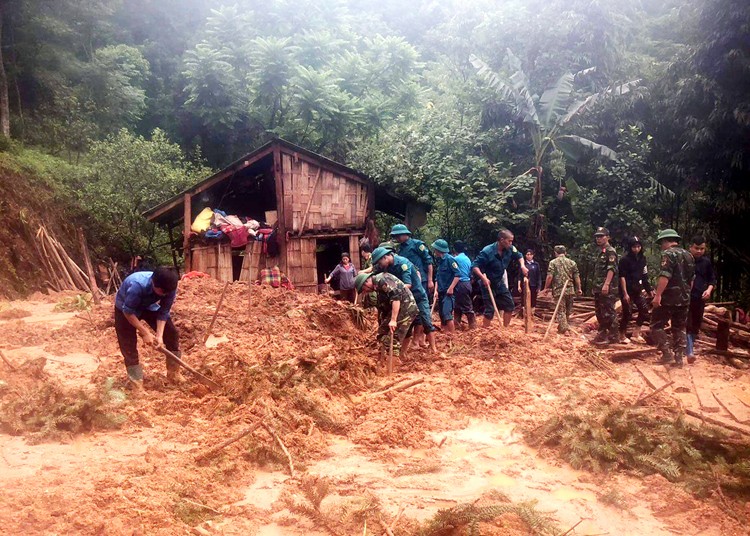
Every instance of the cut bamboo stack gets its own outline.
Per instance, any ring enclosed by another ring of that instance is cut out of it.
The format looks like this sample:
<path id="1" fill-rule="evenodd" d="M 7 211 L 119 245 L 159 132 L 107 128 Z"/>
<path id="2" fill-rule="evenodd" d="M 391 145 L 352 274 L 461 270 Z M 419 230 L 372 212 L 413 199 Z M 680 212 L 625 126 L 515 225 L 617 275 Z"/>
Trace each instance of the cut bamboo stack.
<path id="1" fill-rule="evenodd" d="M 41 224 L 35 236 L 35 247 L 40 258 L 50 286 L 56 291 L 70 290 L 95 293 L 99 293 L 95 283 L 91 286 L 89 276 L 76 264 L 59 241 Z"/>

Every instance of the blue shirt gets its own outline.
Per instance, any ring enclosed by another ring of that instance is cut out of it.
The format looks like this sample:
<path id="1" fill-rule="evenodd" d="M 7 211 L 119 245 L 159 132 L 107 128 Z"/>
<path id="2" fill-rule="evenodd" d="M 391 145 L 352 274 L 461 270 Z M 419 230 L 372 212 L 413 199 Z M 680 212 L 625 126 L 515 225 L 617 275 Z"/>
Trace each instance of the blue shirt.
<path id="1" fill-rule="evenodd" d="M 388 267 L 387 272 L 395 276 L 406 285 L 411 285 L 411 291 L 415 299 L 424 296 L 426 299 L 426 294 L 423 285 L 421 284 L 417 269 L 413 263 L 406 258 L 399 255 L 393 254 L 394 260 L 393 264 Z M 383 271 L 376 267 L 375 272 L 381 272 Z"/>
<path id="2" fill-rule="evenodd" d="M 153 290 L 152 281 L 153 271 L 141 271 L 132 274 L 125 278 L 116 295 L 115 307 L 124 313 L 131 314 L 138 316 L 147 310 L 152 311 L 158 311 L 157 319 L 167 321 L 170 317 L 170 311 L 176 296 L 176 290 L 164 296 L 159 296 Z"/>
<path id="3" fill-rule="evenodd" d="M 472 264 L 472 268 L 477 267 L 491 280 L 500 280 L 512 259 L 522 259 L 523 255 L 513 246 L 509 249 L 504 250 L 500 256 L 497 251 L 497 242 L 492 243 L 483 248 Z"/>
<path id="4" fill-rule="evenodd" d="M 433 260 L 428 248 L 422 241 L 411 238 L 399 245 L 398 254 L 407 259 L 417 268 L 422 278 L 423 283 L 427 283 L 427 266 L 433 264 Z"/>
<path id="5" fill-rule="evenodd" d="M 454 257 L 457 264 L 461 282 L 466 282 L 470 281 L 470 278 L 472 263 L 471 259 L 463 252 Z"/>
<path id="6" fill-rule="evenodd" d="M 454 257 L 449 254 L 445 254 L 442 258 L 437 258 L 437 270 L 436 279 L 439 293 L 447 291 L 455 278 L 460 276 L 458 265 Z"/>

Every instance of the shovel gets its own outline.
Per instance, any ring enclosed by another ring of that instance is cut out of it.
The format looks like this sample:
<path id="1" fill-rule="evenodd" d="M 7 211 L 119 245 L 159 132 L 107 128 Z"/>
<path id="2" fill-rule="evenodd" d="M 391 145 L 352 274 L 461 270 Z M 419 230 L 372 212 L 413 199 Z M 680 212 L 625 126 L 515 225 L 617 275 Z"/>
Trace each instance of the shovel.
<path id="1" fill-rule="evenodd" d="M 162 346 L 160 346 L 156 349 L 166 356 L 172 359 L 196 377 L 203 384 L 211 388 L 220 389 L 221 385 L 194 369 L 188 365 L 169 350 Z"/>

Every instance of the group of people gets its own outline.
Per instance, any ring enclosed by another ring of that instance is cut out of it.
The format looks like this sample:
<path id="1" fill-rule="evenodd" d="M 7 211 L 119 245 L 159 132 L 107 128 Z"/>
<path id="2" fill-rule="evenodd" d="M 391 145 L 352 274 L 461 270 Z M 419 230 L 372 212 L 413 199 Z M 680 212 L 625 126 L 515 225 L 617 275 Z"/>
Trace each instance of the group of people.
<path id="1" fill-rule="evenodd" d="M 528 279 L 533 308 L 537 295 L 551 294 L 558 306 L 558 333 L 567 334 L 574 296 L 583 294 L 578 265 L 568 256 L 564 245 L 554 246 L 555 258 L 550 262 L 543 290 L 541 286 L 541 270 L 531 250 L 523 254 L 513 245 L 515 235 L 507 229 L 500 230 L 496 241 L 484 247 L 472 261 L 466 254 L 466 244 L 457 240 L 450 249 L 447 240 L 437 239 L 429 246 L 414 237 L 406 225 L 398 224 L 391 229 L 391 240 L 372 250 L 367 243 L 361 245 L 363 268 L 358 273 L 347 252 L 342 255 L 342 261 L 326 280 L 339 276 L 345 299 L 354 300 L 357 292 L 365 306 L 376 306 L 379 312 L 378 338 L 382 355 L 393 347 L 394 354 L 404 356 L 412 344 L 436 352 L 433 310 L 437 308 L 443 331 L 452 332 L 466 318 L 469 329 L 476 327 L 476 314 L 482 314 L 484 327 L 488 327 L 496 314 L 501 314 L 504 326 L 510 325 L 515 305 L 508 283 L 507 271 L 512 261 L 517 261 L 521 272 Z M 611 244 L 609 230 L 600 226 L 594 233 L 596 248 L 593 289 L 598 331 L 593 343 L 613 343 L 623 341 L 628 323 L 636 311 L 638 316 L 632 338 L 641 339 L 641 329 L 649 321 L 652 340 L 662 352 L 661 362 L 683 366 L 684 357 L 690 364 L 695 360 L 694 343 L 701 325 L 705 303 L 713 292 L 716 280 L 711 263 L 705 255 L 707 241 L 701 236 L 693 237 L 688 251 L 678 246 L 681 238 L 672 228 L 661 231 L 656 240 L 662 250 L 656 288 L 650 285 L 647 263 L 640 238 L 632 236 L 622 259 Z M 137 352 L 137 334 L 148 344 L 164 347 L 180 358 L 178 334 L 169 314 L 176 295 L 178 275 L 168 267 L 151 271 L 134 272 L 123 281 L 115 299 L 115 329 L 129 379 L 137 386 L 142 386 L 143 372 Z M 181 381 L 178 362 L 167 359 L 167 379 L 177 383 Z M 482 310 L 474 306 L 472 281 L 478 284 Z M 620 299 L 622 304 L 622 320 L 616 316 L 616 303 Z M 671 340 L 664 329 L 668 323 L 671 327 Z M 649 298 L 653 307 L 649 319 Z"/>
<path id="2" fill-rule="evenodd" d="M 618 261 L 617 251 L 609 244 L 610 234 L 606 228 L 600 226 L 593 235 L 598 249 L 594 272 L 594 292 L 596 316 L 599 326 L 594 343 L 615 343 L 624 341 L 628 324 L 636 310 L 638 314 L 632 339 L 642 340 L 641 329 L 650 320 L 650 330 L 653 341 L 662 353 L 660 362 L 683 367 L 685 358 L 689 364 L 695 361 L 694 345 L 702 322 L 705 305 L 716 285 L 716 277 L 710 261 L 706 256 L 706 238 L 699 235 L 693 237 L 687 250 L 680 247 L 681 236 L 673 229 L 662 230 L 656 238 L 661 254 L 656 287 L 651 286 L 648 275 L 647 259 L 643 253 L 643 244 L 640 238 L 634 236 L 628 241 L 626 254 Z M 622 305 L 622 318 L 618 319 L 615 308 L 618 298 Z M 670 325 L 671 341 L 664 329 Z M 648 298 L 651 302 L 652 311 L 649 318 Z"/>

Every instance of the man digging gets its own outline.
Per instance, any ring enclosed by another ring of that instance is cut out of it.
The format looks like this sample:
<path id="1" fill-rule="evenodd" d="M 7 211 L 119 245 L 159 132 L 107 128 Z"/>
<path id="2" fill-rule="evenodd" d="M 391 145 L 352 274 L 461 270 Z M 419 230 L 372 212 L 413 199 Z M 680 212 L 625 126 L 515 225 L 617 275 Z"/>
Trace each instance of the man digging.
<path id="1" fill-rule="evenodd" d="M 120 349 L 124 359 L 128 377 L 134 389 L 143 390 L 143 370 L 140 364 L 137 346 L 137 333 L 141 336 L 145 344 L 157 347 L 165 347 L 180 358 L 179 336 L 170 316 L 170 311 L 175 299 L 178 280 L 177 274 L 169 268 L 161 267 L 153 271 L 136 272 L 126 277 L 116 295 L 114 316 L 115 320 L 115 329 Z M 179 372 L 179 364 L 167 357 L 166 364 L 168 382 L 181 383 L 185 380 Z M 156 337 L 144 326 L 142 320 L 156 332 Z"/>
<path id="2" fill-rule="evenodd" d="M 388 354 L 392 336 L 394 356 L 405 357 L 410 343 L 414 323 L 419 311 L 410 290 L 397 278 L 389 273 L 360 273 L 355 280 L 355 286 L 359 294 L 376 293 L 377 297 L 376 307 L 378 311 L 379 323 L 377 338 L 380 343 L 380 356 L 383 360 Z"/>
<path id="3" fill-rule="evenodd" d="M 565 335 L 570 331 L 569 320 L 572 309 L 575 295 L 581 296 L 582 292 L 581 281 L 577 264 L 566 256 L 566 248 L 562 245 L 555 245 L 554 250 L 556 258 L 550 261 L 544 289 L 542 293 L 547 294 L 551 289 L 554 303 L 562 298 L 557 314 L 558 334 Z"/>

